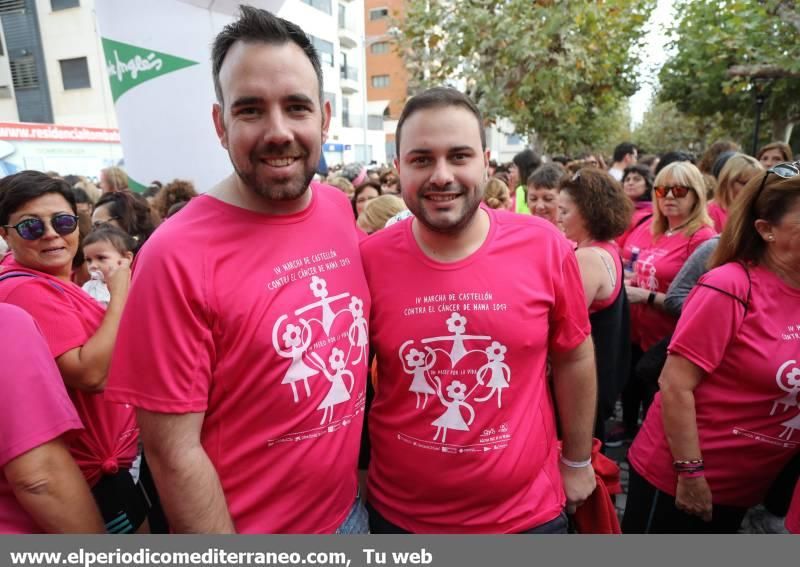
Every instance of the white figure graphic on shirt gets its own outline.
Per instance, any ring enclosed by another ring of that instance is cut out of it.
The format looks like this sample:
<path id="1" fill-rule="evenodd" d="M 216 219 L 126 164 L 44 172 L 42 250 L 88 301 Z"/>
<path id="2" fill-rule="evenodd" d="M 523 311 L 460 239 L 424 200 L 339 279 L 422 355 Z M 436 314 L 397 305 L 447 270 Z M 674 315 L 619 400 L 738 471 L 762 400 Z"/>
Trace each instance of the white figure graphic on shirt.
<path id="1" fill-rule="evenodd" d="M 438 440 L 439 434 L 442 434 L 441 442 L 445 443 L 448 429 L 460 431 L 469 431 L 469 427 L 473 422 L 475 418 L 475 412 L 471 405 L 465 402 L 467 386 L 456 379 L 446 388 L 451 401 L 446 400 L 442 393 L 442 385 L 439 377 L 432 377 L 437 386 L 436 392 L 442 404 L 446 409 L 444 413 L 431 424 L 437 428 L 436 433 L 434 437 L 434 441 Z M 465 421 L 461 412 L 462 407 L 466 409 L 470 415 L 469 420 Z"/>
<path id="2" fill-rule="evenodd" d="M 310 310 L 318 308 L 322 310 L 321 320 L 310 318 L 309 321 L 316 321 L 321 323 L 326 335 L 329 335 L 332 324 L 338 314 L 333 311 L 330 304 L 338 300 L 346 298 L 351 294 L 344 293 L 334 296 L 328 298 L 327 282 L 323 279 L 316 276 L 313 276 L 309 285 L 313 295 L 320 300 L 310 304 L 295 311 L 295 315 L 300 315 Z"/>
<path id="3" fill-rule="evenodd" d="M 281 357 L 293 359 L 283 379 L 280 384 L 290 384 L 292 389 L 294 402 L 298 403 L 299 399 L 296 382 L 303 381 L 307 396 L 311 395 L 308 378 L 318 374 L 318 370 L 311 368 L 303 361 L 303 357 L 312 341 L 312 335 L 310 327 L 304 319 L 300 319 L 301 326 L 288 324 L 282 335 L 283 342 L 286 350 L 282 349 L 278 341 L 278 333 L 283 322 L 288 318 L 285 314 L 278 318 L 273 328 L 272 339 L 274 348 Z"/>
<path id="4" fill-rule="evenodd" d="M 357 297 L 353 296 L 351 300 L 348 308 L 353 317 L 353 321 L 348 330 L 348 337 L 351 347 L 357 348 L 359 352 L 358 357 L 351 363 L 354 365 L 360 363 L 362 358 L 366 361 L 368 344 L 368 337 L 367 322 L 363 315 L 363 301 Z"/>
<path id="5" fill-rule="evenodd" d="M 787 412 L 790 408 L 798 406 L 798 395 L 800 395 L 800 367 L 795 367 L 785 376 L 786 384 L 782 380 L 784 372 L 790 365 L 796 364 L 796 360 L 789 360 L 780 367 L 776 375 L 776 381 L 779 388 L 788 394 L 774 402 L 770 414 L 773 415 L 779 406 L 783 406 L 783 412 Z"/>
<path id="6" fill-rule="evenodd" d="M 350 394 L 354 385 L 354 377 L 351 371 L 345 369 L 346 363 L 343 351 L 337 348 L 333 348 L 329 358 L 329 362 L 334 374 L 330 373 L 321 358 L 316 352 L 310 355 L 317 363 L 324 374 L 331 383 L 330 390 L 316 409 L 323 409 L 323 415 L 320 425 L 333 421 L 333 414 L 334 406 L 347 401 L 351 398 Z M 344 382 L 344 376 L 350 377 L 350 384 L 349 389 Z"/>
<path id="7" fill-rule="evenodd" d="M 658 290 L 659 284 L 658 280 L 656 277 L 656 269 L 654 265 L 651 265 L 649 269 L 649 276 L 647 280 L 647 287 L 650 291 L 654 291 Z"/>
<path id="8" fill-rule="evenodd" d="M 497 398 L 498 408 L 502 407 L 501 398 L 503 388 L 508 388 L 511 377 L 511 372 L 509 366 L 503 362 L 508 348 L 494 340 L 491 345 L 485 349 L 488 360 L 488 362 L 477 371 L 477 379 L 479 384 L 491 389 L 487 395 L 481 398 L 474 398 L 478 402 L 483 402 L 489 400 L 496 392 Z M 483 379 L 488 372 L 492 372 L 488 382 L 484 384 Z"/>
<path id="9" fill-rule="evenodd" d="M 450 316 L 446 321 L 448 330 L 452 335 L 422 339 L 422 344 L 429 344 L 434 342 L 447 341 L 452 341 L 453 345 L 449 354 L 451 362 L 451 367 L 455 367 L 458 362 L 468 353 L 464 344 L 466 340 L 491 340 L 490 336 L 470 335 L 465 335 L 466 329 L 467 319 L 456 312 L 452 312 Z"/>
<path id="10" fill-rule="evenodd" d="M 413 343 L 410 339 L 400 347 L 399 354 L 404 371 L 406 373 L 413 376 L 409 391 L 416 393 L 416 409 L 420 409 L 420 393 L 424 396 L 422 407 L 423 410 L 426 406 L 429 395 L 435 394 L 435 391 L 427 381 L 426 374 L 436 363 L 436 355 L 434 351 L 426 346 L 426 354 L 415 348 L 410 349 L 404 356 L 404 351 L 407 346 Z"/>

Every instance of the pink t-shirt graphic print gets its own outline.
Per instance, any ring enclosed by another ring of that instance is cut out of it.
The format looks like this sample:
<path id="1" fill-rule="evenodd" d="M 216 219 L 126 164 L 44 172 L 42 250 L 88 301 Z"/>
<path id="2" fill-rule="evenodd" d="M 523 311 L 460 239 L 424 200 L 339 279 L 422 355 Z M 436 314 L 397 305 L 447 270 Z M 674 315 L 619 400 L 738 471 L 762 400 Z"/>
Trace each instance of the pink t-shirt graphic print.
<path id="1" fill-rule="evenodd" d="M 579 345 L 590 331 L 576 259 L 567 241 L 552 226 L 536 217 L 490 212 L 491 228 L 484 245 L 467 259 L 452 263 L 437 263 L 423 254 L 414 240 L 409 220 L 378 233 L 362 243 L 362 256 L 373 300 L 369 334 L 379 364 L 376 396 L 369 415 L 372 454 L 368 479 L 370 503 L 390 522 L 415 533 L 497 533 L 522 531 L 554 519 L 565 505 L 558 466 L 554 413 L 546 377 L 547 349 L 566 351 Z"/>
<path id="2" fill-rule="evenodd" d="M 357 462 L 365 400 L 368 334 L 369 298 L 358 249 L 358 237 L 349 203 L 341 193 L 327 186 L 312 185 L 312 200 L 307 209 L 295 215 L 275 217 L 252 213 L 205 195 L 194 199 L 181 213 L 160 227 L 137 259 L 131 293 L 120 330 L 106 397 L 152 411 L 166 413 L 205 412 L 200 440 L 218 474 L 236 530 L 241 533 L 331 533 L 338 528 L 353 505 L 357 491 Z"/>

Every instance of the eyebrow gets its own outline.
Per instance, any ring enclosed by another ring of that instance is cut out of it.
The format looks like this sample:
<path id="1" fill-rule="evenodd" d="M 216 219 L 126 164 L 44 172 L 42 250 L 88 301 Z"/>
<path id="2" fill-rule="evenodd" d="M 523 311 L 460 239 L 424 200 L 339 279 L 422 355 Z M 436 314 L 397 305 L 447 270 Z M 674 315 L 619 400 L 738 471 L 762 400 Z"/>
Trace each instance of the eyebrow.
<path id="1" fill-rule="evenodd" d="M 464 145 L 460 146 L 456 146 L 448 149 L 446 153 L 469 152 L 475 152 L 474 148 L 468 145 Z M 426 148 L 414 148 L 407 152 L 407 154 L 429 154 L 433 153 L 433 150 Z"/>

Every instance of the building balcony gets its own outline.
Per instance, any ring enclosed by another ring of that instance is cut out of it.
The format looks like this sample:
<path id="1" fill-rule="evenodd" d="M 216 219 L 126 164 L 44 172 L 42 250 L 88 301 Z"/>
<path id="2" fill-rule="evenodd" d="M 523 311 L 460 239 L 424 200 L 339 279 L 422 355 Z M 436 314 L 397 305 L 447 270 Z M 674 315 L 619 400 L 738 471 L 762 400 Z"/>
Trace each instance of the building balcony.
<path id="1" fill-rule="evenodd" d="M 354 128 L 363 129 L 364 125 L 364 120 L 362 115 L 358 114 L 343 113 L 342 118 L 342 126 L 346 128 Z"/>
<path id="2" fill-rule="evenodd" d="M 340 86 L 343 93 L 350 94 L 357 92 L 359 89 L 358 76 L 358 72 L 357 68 L 349 66 L 340 66 Z"/>
<path id="3" fill-rule="evenodd" d="M 342 48 L 354 48 L 358 46 L 358 41 L 359 37 L 356 31 L 346 22 L 341 17 L 339 18 L 338 33 L 339 42 Z"/>

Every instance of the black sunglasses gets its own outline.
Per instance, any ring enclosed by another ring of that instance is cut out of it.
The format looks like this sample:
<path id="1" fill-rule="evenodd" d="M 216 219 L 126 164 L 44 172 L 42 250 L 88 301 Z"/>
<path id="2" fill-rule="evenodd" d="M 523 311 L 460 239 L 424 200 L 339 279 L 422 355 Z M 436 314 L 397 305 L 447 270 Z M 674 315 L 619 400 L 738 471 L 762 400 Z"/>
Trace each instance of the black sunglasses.
<path id="1" fill-rule="evenodd" d="M 795 176 L 800 175 L 800 170 L 797 165 L 800 165 L 800 161 L 794 161 L 796 162 L 778 164 L 766 171 L 755 197 L 757 199 L 762 191 L 766 183 L 766 181 L 770 173 L 777 175 L 783 179 L 787 179 Z"/>
<path id="2" fill-rule="evenodd" d="M 39 218 L 28 218 L 14 225 L 3 225 L 7 229 L 15 228 L 20 237 L 26 240 L 32 241 L 40 238 L 45 234 L 46 230 L 45 221 Z M 78 216 L 62 213 L 53 216 L 50 220 L 50 224 L 56 233 L 63 236 L 73 233 L 78 228 Z"/>

